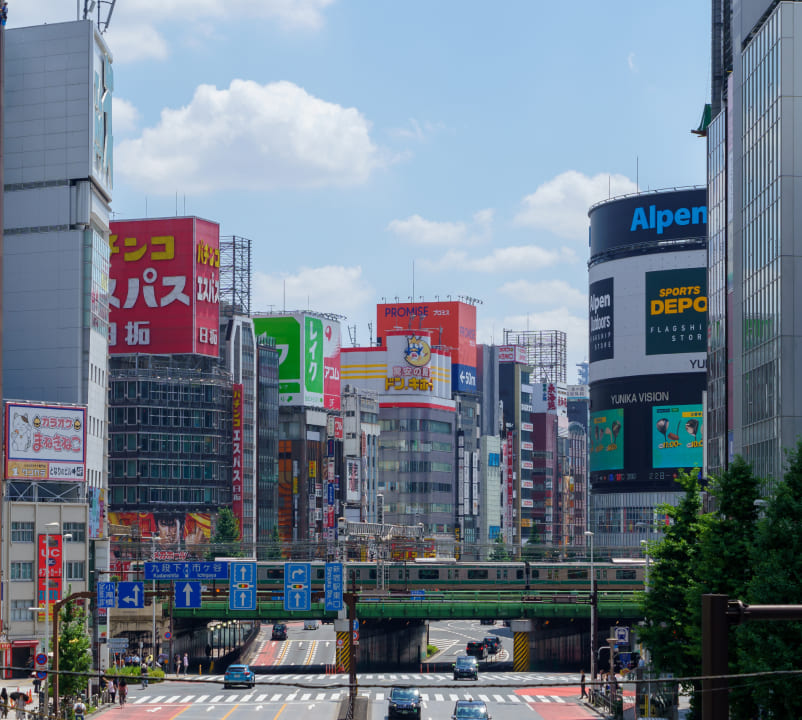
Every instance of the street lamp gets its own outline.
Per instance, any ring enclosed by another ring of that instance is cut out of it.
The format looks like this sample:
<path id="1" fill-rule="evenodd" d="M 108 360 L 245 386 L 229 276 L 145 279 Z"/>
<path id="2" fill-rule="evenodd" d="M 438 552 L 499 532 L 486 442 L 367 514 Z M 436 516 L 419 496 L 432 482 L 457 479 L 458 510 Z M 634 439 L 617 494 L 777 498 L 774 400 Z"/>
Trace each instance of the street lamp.
<path id="1" fill-rule="evenodd" d="M 590 572 L 591 576 L 590 595 L 591 608 L 590 631 L 590 670 L 592 683 L 596 681 L 594 650 L 596 623 L 596 603 L 595 580 L 594 551 L 594 533 L 588 530 L 583 534 L 590 539 Z"/>

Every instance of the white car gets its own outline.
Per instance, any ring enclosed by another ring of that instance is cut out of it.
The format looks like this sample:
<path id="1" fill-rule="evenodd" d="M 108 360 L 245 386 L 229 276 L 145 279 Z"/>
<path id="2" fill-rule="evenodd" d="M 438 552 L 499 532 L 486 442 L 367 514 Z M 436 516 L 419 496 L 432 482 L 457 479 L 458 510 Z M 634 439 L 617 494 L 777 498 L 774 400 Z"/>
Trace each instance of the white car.
<path id="1" fill-rule="evenodd" d="M 320 622 L 319 620 L 304 620 L 303 630 L 314 630 L 318 629 Z"/>

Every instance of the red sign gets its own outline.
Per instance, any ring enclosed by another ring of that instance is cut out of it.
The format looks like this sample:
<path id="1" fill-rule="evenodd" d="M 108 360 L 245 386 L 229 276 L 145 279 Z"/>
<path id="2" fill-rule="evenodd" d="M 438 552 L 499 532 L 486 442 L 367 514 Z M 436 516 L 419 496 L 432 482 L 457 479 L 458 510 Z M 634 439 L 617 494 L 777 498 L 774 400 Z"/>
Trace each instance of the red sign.
<path id="1" fill-rule="evenodd" d="M 343 439 L 343 417 L 334 417 L 334 435 L 335 439 Z"/>
<path id="2" fill-rule="evenodd" d="M 233 416 L 232 429 L 233 433 L 232 454 L 232 512 L 239 521 L 240 537 L 242 536 L 243 512 L 243 444 L 242 430 L 243 426 L 242 408 L 243 384 L 232 384 L 233 404 Z"/>
<path id="3" fill-rule="evenodd" d="M 339 322 L 326 322 L 324 326 L 323 360 L 324 376 L 324 408 L 339 410 L 341 406 L 341 395 L 340 370 L 341 366 L 340 355 L 341 348 L 340 327 Z"/>
<path id="4" fill-rule="evenodd" d="M 148 353 L 153 354 L 192 353 L 218 357 L 219 311 L 219 275 L 220 257 L 218 225 L 196 217 L 112 222 L 110 240 L 110 312 L 109 353 L 114 354 Z"/>
<path id="5" fill-rule="evenodd" d="M 38 586 L 37 605 L 41 607 L 48 606 L 48 618 L 52 617 L 52 606 L 61 599 L 62 585 L 62 567 L 63 563 L 62 536 L 58 534 L 53 535 L 39 534 L 38 539 Z M 40 618 L 44 619 L 44 613 L 40 613 Z"/>
<path id="6" fill-rule="evenodd" d="M 476 306 L 458 301 L 440 302 L 381 304 L 377 305 L 377 335 L 382 345 L 386 345 L 386 335 L 393 330 L 405 330 L 410 331 L 429 330 L 432 346 L 445 346 L 451 349 L 451 363 L 476 368 Z"/>

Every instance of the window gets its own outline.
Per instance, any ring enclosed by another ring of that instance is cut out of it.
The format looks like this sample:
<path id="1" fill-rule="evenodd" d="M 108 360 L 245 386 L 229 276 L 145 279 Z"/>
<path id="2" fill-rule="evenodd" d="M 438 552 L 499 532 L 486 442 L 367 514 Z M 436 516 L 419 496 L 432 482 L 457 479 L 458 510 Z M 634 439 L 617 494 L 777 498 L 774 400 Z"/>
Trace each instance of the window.
<path id="1" fill-rule="evenodd" d="M 28 600 L 12 600 L 10 607 L 10 622 L 21 621 L 32 621 L 33 615 L 29 608 L 35 604 L 32 598 Z"/>
<path id="2" fill-rule="evenodd" d="M 74 543 L 85 542 L 86 538 L 86 527 L 85 523 L 77 522 L 64 522 L 63 527 L 64 535 L 70 534 L 72 538 L 64 538 L 64 542 L 70 542 Z"/>
<path id="3" fill-rule="evenodd" d="M 33 580 L 33 562 L 11 562 L 10 567 L 10 580 Z"/>
<path id="4" fill-rule="evenodd" d="M 85 580 L 85 565 L 84 561 L 68 561 L 64 563 L 66 580 Z"/>
<path id="5" fill-rule="evenodd" d="M 34 539 L 34 522 L 16 521 L 12 521 L 11 526 L 11 542 L 20 542 L 33 543 Z"/>

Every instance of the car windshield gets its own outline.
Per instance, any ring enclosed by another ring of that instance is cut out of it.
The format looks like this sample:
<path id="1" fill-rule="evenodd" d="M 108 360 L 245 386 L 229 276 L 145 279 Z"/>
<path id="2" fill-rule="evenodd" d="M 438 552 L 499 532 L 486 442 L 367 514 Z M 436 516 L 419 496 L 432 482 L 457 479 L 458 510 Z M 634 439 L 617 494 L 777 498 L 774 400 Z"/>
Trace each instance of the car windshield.
<path id="1" fill-rule="evenodd" d="M 419 692 L 417 689 L 409 688 L 393 688 L 391 692 L 391 698 L 394 700 L 416 700 L 419 696 Z"/>
<path id="2" fill-rule="evenodd" d="M 458 657 L 456 661 L 457 667 L 467 667 L 476 665 L 476 660 L 472 657 Z"/>
<path id="3" fill-rule="evenodd" d="M 483 704 L 465 704 L 457 707 L 455 715 L 459 720 L 466 719 L 471 719 L 482 720 L 487 718 L 487 707 Z"/>
<path id="4" fill-rule="evenodd" d="M 241 665 L 234 665 L 229 667 L 229 672 L 245 672 L 248 670 L 247 666 Z"/>

